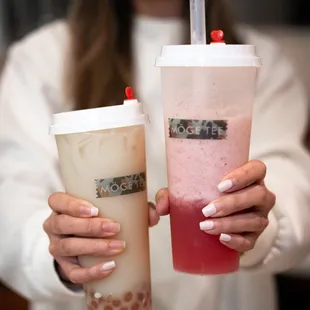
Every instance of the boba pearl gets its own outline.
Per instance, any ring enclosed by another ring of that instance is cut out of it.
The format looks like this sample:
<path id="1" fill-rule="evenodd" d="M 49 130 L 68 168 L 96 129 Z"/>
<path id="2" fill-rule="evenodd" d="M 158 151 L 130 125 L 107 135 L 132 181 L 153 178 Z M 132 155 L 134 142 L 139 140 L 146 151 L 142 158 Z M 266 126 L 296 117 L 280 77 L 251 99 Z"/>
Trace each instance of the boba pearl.
<path id="1" fill-rule="evenodd" d="M 134 303 L 136 304 L 132 305 L 131 310 L 139 310 L 140 308 L 139 304 L 138 303 Z"/>
<path id="2" fill-rule="evenodd" d="M 115 300 L 113 300 L 112 304 L 114 305 L 112 306 L 119 307 L 121 305 L 121 301 L 117 299 Z"/>
<path id="3" fill-rule="evenodd" d="M 134 295 L 130 292 L 127 292 L 124 297 L 124 299 L 126 302 L 130 302 L 132 300 L 133 296 Z"/>
<path id="4" fill-rule="evenodd" d="M 94 295 L 94 297 L 97 299 L 99 299 L 103 296 L 98 292 L 97 291 Z"/>
<path id="5" fill-rule="evenodd" d="M 113 299 L 113 297 L 111 293 L 110 295 L 108 295 L 107 299 L 106 299 L 108 303 L 112 303 Z"/>
<path id="6" fill-rule="evenodd" d="M 140 302 L 142 302 L 145 298 L 145 296 L 143 292 L 139 292 L 137 297 Z"/>

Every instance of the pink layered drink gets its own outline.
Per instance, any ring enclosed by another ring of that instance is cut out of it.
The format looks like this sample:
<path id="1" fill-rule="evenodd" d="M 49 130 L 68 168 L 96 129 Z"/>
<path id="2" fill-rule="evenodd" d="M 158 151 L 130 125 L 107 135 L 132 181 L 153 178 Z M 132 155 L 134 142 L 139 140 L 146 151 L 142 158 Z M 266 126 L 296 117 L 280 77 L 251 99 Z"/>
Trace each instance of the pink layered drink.
<path id="1" fill-rule="evenodd" d="M 199 223 L 207 219 L 202 215 L 202 208 L 221 196 L 217 186 L 224 176 L 244 164 L 248 161 L 255 85 L 256 79 L 256 70 L 262 62 L 255 54 L 255 47 L 246 45 L 227 45 L 223 42 L 209 45 L 197 45 L 167 46 L 163 48 L 161 57 L 157 58 L 157 66 L 162 67 L 162 89 L 164 118 L 166 133 L 167 170 L 170 205 L 171 233 L 174 268 L 178 271 L 194 274 L 220 274 L 234 272 L 239 268 L 239 253 L 228 248 L 221 243 L 218 236 L 210 235 L 200 230 Z"/>
<path id="2" fill-rule="evenodd" d="M 168 162 L 168 175 L 171 217 L 171 230 L 173 245 L 174 269 L 195 274 L 214 274 L 231 272 L 239 268 L 239 254 L 220 243 L 218 236 L 209 235 L 199 229 L 199 223 L 205 220 L 201 210 L 214 199 L 220 196 L 217 187 L 223 176 L 247 162 L 251 127 L 251 117 L 244 117 L 227 120 L 227 135 L 225 139 L 216 141 L 212 140 L 190 140 L 186 143 L 179 143 L 178 139 L 173 139 L 167 143 L 167 158 L 173 159 Z"/>

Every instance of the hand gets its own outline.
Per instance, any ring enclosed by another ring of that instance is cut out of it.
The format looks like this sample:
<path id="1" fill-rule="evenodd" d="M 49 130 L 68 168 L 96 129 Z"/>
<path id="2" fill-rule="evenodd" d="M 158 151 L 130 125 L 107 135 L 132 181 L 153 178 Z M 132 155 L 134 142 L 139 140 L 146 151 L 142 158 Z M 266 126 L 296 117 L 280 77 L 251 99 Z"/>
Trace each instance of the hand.
<path id="1" fill-rule="evenodd" d="M 110 261 L 87 268 L 82 268 L 78 262 L 77 256 L 84 255 L 98 256 L 107 258 L 122 253 L 125 248 L 125 242 L 121 240 L 113 239 L 119 232 L 121 228 L 119 224 L 108 219 L 98 217 L 99 210 L 88 202 L 80 200 L 63 193 L 56 193 L 49 197 L 49 204 L 53 212 L 50 216 L 44 223 L 43 228 L 48 235 L 50 240 L 50 244 L 49 251 L 58 264 L 60 276 L 65 280 L 78 284 L 84 284 L 91 281 L 101 279 L 110 275 L 116 266 L 114 261 Z M 157 225 L 159 218 L 154 208 L 150 208 L 150 225 Z"/>
<path id="2" fill-rule="evenodd" d="M 266 173 L 266 166 L 260 161 L 255 160 L 249 162 L 240 168 L 227 175 L 218 186 L 219 192 L 227 194 L 212 202 L 202 210 L 207 220 L 200 223 L 200 229 L 211 235 L 219 235 L 222 243 L 230 248 L 241 252 L 245 252 L 253 248 L 258 238 L 266 228 L 268 224 L 268 215 L 275 203 L 275 195 L 268 190 L 264 184 L 264 180 Z M 167 215 L 169 212 L 168 193 L 167 188 L 159 191 L 156 198 L 157 204 L 157 212 L 161 215 Z"/>

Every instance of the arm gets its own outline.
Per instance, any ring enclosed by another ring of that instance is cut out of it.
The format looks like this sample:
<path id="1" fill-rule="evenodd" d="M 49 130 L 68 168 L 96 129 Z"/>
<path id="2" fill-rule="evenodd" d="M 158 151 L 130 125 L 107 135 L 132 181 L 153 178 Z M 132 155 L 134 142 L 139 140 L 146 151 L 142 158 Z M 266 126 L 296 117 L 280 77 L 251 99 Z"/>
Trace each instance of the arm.
<path id="1" fill-rule="evenodd" d="M 310 250 L 309 246 L 310 208 L 310 157 L 303 144 L 303 139 L 307 124 L 308 112 L 308 104 L 301 85 L 296 76 L 292 67 L 278 49 L 270 52 L 275 56 L 265 62 L 265 70 L 261 74 L 258 86 L 258 93 L 254 115 L 251 157 L 263 161 L 267 167 L 266 185 L 277 197 L 276 204 L 269 216 L 270 224 L 260 237 L 254 249 L 244 254 L 241 260 L 241 266 L 246 269 L 263 270 L 274 272 L 280 272 L 296 266 Z"/>
<path id="2" fill-rule="evenodd" d="M 42 227 L 43 223 L 51 212 L 47 203 L 47 199 L 50 193 L 62 189 L 61 181 L 58 170 L 57 152 L 53 137 L 48 136 L 48 127 L 51 120 L 52 108 L 48 103 L 41 84 L 41 79 L 36 73 L 36 67 L 18 47 L 13 49 L 3 73 L 0 91 L 0 210 L 0 251 L 1 255 L 0 266 L 0 273 L 1 281 L 27 298 L 34 300 L 41 300 L 50 298 L 63 299 L 80 296 L 67 289 L 60 280 L 54 268 L 54 260 L 48 251 L 49 240 Z"/>

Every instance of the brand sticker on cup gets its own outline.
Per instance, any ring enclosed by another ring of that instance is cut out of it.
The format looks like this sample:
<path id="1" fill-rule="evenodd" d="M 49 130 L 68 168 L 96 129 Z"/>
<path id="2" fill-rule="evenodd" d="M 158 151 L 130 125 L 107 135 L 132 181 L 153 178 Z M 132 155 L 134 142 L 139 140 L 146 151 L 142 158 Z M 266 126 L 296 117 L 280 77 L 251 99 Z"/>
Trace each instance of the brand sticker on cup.
<path id="1" fill-rule="evenodd" d="M 96 198 L 105 198 L 118 196 L 131 194 L 141 192 L 146 190 L 146 173 L 142 173 L 126 176 L 112 178 L 102 179 L 95 179 L 96 189 Z"/>
<path id="2" fill-rule="evenodd" d="M 195 120 L 168 118 L 169 126 L 169 138 L 184 139 L 211 140 L 222 140 L 227 138 L 227 132 L 228 124 L 227 120 Z"/>

